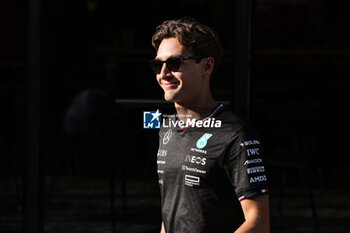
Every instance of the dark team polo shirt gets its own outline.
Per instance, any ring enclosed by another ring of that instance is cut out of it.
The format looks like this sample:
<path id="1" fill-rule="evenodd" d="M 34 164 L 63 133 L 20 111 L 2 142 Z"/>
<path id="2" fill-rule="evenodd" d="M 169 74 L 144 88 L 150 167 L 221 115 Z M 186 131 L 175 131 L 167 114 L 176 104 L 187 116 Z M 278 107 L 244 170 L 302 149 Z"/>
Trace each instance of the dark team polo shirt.
<path id="1" fill-rule="evenodd" d="M 244 219 L 239 200 L 267 193 L 267 182 L 263 160 L 263 151 L 255 130 L 222 106 L 218 105 L 208 117 L 198 121 L 194 124 L 180 124 L 175 116 L 165 119 L 161 129 L 157 162 L 161 199 L 162 216 L 165 228 L 167 233 L 232 233 L 243 223 Z"/>

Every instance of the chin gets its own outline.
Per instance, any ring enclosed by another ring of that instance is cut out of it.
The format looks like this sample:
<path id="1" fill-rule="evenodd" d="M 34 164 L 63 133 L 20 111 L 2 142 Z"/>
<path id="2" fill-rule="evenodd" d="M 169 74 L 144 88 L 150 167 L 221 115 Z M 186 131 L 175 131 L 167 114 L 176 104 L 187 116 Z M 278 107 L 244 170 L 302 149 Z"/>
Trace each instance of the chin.
<path id="1" fill-rule="evenodd" d="M 175 102 L 178 98 L 177 99 L 176 94 L 170 93 L 166 93 L 165 91 L 164 98 L 165 100 L 169 102 Z"/>
<path id="2" fill-rule="evenodd" d="M 166 95 L 164 95 L 164 99 L 169 102 L 174 102 L 174 99 Z"/>

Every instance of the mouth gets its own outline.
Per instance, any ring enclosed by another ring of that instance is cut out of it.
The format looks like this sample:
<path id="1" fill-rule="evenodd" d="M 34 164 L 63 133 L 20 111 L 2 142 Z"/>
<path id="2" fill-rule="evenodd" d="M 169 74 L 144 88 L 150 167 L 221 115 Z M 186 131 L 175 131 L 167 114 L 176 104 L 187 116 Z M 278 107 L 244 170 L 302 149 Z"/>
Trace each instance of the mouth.
<path id="1" fill-rule="evenodd" d="M 163 82 L 162 84 L 163 88 L 168 89 L 172 89 L 177 87 L 178 86 L 180 82 L 179 81 L 176 81 L 172 82 Z"/>

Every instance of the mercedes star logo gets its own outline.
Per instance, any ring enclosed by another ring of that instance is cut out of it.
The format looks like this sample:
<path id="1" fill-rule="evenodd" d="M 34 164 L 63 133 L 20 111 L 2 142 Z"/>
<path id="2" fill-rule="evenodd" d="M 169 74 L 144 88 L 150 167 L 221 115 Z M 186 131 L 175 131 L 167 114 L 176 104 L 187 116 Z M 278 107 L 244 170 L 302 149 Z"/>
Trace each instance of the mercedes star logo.
<path id="1" fill-rule="evenodd" d="M 164 145 L 168 143 L 172 135 L 172 131 L 170 128 L 165 134 L 163 138 L 163 143 Z"/>

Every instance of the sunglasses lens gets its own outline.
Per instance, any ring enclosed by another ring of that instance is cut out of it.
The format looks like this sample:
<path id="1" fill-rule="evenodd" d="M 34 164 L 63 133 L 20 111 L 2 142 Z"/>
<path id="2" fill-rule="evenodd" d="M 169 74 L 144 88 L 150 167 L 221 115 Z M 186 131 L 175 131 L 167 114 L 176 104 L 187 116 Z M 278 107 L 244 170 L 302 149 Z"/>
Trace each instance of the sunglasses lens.
<path id="1" fill-rule="evenodd" d="M 178 58 L 170 58 L 166 60 L 167 68 L 173 72 L 175 72 L 179 70 L 181 64 L 181 60 Z"/>
<path id="2" fill-rule="evenodd" d="M 166 63 L 167 68 L 171 71 L 173 72 L 177 72 L 179 69 L 181 65 L 181 59 L 179 58 L 169 58 L 165 61 L 158 60 L 154 60 L 150 61 L 150 66 L 154 73 L 156 74 L 160 74 L 162 68 L 164 63 Z"/>
<path id="3" fill-rule="evenodd" d="M 164 63 L 158 60 L 151 60 L 153 61 L 149 61 L 151 62 L 149 63 L 152 70 L 155 74 L 159 74 L 161 70 L 163 64 Z"/>
<path id="4" fill-rule="evenodd" d="M 155 62 L 155 66 L 154 71 L 157 73 L 155 74 L 159 74 L 160 73 L 163 66 L 163 62 L 159 60 L 156 60 Z"/>

